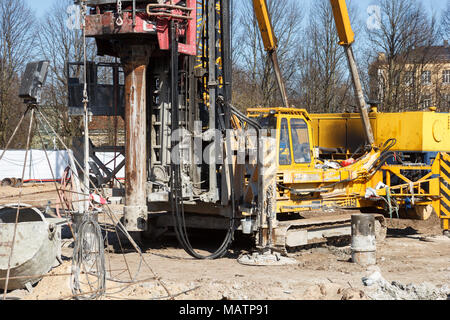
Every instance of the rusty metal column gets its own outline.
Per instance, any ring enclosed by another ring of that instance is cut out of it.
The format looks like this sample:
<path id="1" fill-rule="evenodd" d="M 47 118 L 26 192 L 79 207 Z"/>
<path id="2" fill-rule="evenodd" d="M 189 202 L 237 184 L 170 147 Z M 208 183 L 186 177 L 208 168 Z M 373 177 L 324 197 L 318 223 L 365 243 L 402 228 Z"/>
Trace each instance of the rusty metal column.
<path id="1" fill-rule="evenodd" d="M 147 165 L 146 146 L 147 142 L 146 104 L 146 73 L 150 55 L 152 50 L 146 46 L 130 45 L 121 50 L 121 56 L 125 77 L 125 128 L 126 132 L 125 149 L 125 156 L 126 160 L 125 169 L 126 182 L 125 187 L 124 223 L 127 230 L 133 232 L 146 231 L 147 227 L 147 218 L 148 214 L 146 188 L 147 180 Z"/>

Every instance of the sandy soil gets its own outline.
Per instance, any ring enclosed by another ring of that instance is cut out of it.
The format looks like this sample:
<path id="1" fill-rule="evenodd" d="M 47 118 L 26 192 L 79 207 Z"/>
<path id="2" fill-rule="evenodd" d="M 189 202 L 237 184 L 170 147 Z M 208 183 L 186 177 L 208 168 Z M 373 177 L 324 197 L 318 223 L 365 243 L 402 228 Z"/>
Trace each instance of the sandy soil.
<path id="1" fill-rule="evenodd" d="M 49 201 L 51 202 L 51 206 L 53 207 L 60 202 L 58 195 L 56 191 L 56 187 L 54 183 L 44 183 L 40 184 L 36 183 L 27 183 L 20 187 L 0 187 L 0 205 L 4 205 L 19 202 L 27 204 L 38 207 L 46 207 Z M 60 186 L 58 183 L 57 185 L 59 188 Z"/>
<path id="2" fill-rule="evenodd" d="M 110 281 L 106 282 L 106 294 L 100 299 L 167 299 L 167 289 L 176 299 L 213 300 L 244 300 L 248 299 L 269 300 L 332 300 L 369 299 L 367 293 L 370 288 L 363 286 L 362 277 L 369 275 L 372 271 L 351 262 L 349 246 L 337 247 L 323 245 L 295 251 L 289 255 L 299 263 L 297 265 L 264 267 L 243 266 L 237 262 L 238 255 L 248 252 L 250 246 L 248 241 L 241 239 L 236 242 L 224 258 L 216 260 L 194 260 L 181 249 L 173 236 L 166 236 L 159 240 L 142 246 L 144 262 L 136 251 L 129 247 L 123 252 L 113 253 L 108 250 L 105 254 L 107 273 L 108 277 L 128 281 L 133 278 L 139 281 L 133 285 Z M 396 281 L 406 284 L 427 282 L 439 287 L 450 284 L 450 239 L 443 236 L 438 218 L 434 216 L 427 221 L 403 220 L 388 220 L 388 235 L 385 241 L 377 244 L 377 264 L 384 278 L 389 281 Z M 63 265 L 54 269 L 34 287 L 32 294 L 22 289 L 8 293 L 8 299 L 25 299 L 38 300 L 71 298 L 70 279 L 72 248 L 72 240 L 66 237 L 63 241 Z M 193 238 L 193 245 L 202 253 L 213 249 L 221 240 L 221 236 L 216 234 L 206 234 L 199 238 Z M 114 211 L 120 212 L 120 206 L 115 206 Z M 161 280 L 154 280 L 155 273 Z M 135 278 L 141 261 L 140 271 Z"/>

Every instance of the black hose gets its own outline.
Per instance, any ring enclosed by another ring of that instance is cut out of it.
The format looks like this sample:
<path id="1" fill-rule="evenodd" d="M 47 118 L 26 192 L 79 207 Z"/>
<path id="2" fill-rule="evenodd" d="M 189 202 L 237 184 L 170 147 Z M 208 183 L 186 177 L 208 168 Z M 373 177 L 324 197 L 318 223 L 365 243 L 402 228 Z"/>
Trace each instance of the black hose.
<path id="1" fill-rule="evenodd" d="M 223 242 L 215 252 L 207 256 L 200 255 L 194 250 L 189 240 L 186 224 L 183 200 L 181 169 L 181 165 L 172 162 L 170 167 L 171 175 L 170 185 L 171 189 L 170 194 L 171 199 L 172 213 L 174 220 L 174 227 L 177 239 L 183 248 L 188 254 L 197 259 L 216 259 L 224 256 L 233 240 L 235 228 L 234 224 L 235 218 L 235 203 L 234 192 L 232 192 L 232 207 L 233 215 L 230 219 L 230 225 L 226 236 Z M 178 89 L 178 79 L 177 75 L 178 69 L 178 44 L 176 38 L 176 28 L 174 22 L 171 20 L 171 57 L 172 61 L 171 65 L 172 93 L 172 132 L 175 132 L 179 127 Z M 230 175 L 232 180 L 232 174 L 233 170 L 230 170 Z M 219 121 L 223 126 L 225 125 Z"/>
<path id="2" fill-rule="evenodd" d="M 389 152 L 387 153 L 386 153 L 382 156 L 379 157 L 377 162 L 375 162 L 379 164 L 376 166 L 372 175 L 380 169 L 386 162 L 388 160 L 391 158 L 395 155 L 395 152 Z"/>
<path id="3" fill-rule="evenodd" d="M 204 260 L 207 259 L 215 259 L 223 257 L 226 253 L 230 244 L 232 243 L 235 229 L 236 212 L 235 211 L 235 195 L 233 191 L 231 195 L 232 209 L 232 217 L 230 220 L 230 225 L 224 241 L 217 251 L 207 257 L 199 254 L 195 251 L 190 243 L 187 233 L 184 214 L 184 209 L 182 195 L 182 188 L 180 184 L 181 178 L 181 169 L 180 165 L 172 164 L 171 167 L 172 174 L 171 175 L 172 213 L 175 221 L 175 232 L 179 242 L 188 254 L 195 258 Z M 237 116 L 242 121 L 244 121 L 256 129 L 258 137 L 259 139 L 261 126 L 255 121 L 247 117 L 230 104 L 228 106 L 233 114 Z M 230 169 L 230 180 L 233 185 L 234 178 Z M 223 100 L 218 99 L 219 105 L 223 106 Z M 177 124 L 176 117 L 175 115 L 173 125 Z M 176 112 L 174 107 L 172 111 Z"/>
<path id="4" fill-rule="evenodd" d="M 390 138 L 392 139 L 389 139 L 384 143 L 382 147 L 382 151 L 377 159 L 374 163 L 370 170 L 375 169 L 372 174 L 372 175 L 376 173 L 385 163 L 387 160 L 395 155 L 395 152 L 390 151 L 397 141 L 395 138 Z"/>
<path id="5" fill-rule="evenodd" d="M 203 260 L 216 259 L 222 257 L 226 254 L 227 250 L 233 239 L 235 229 L 234 226 L 234 200 L 232 204 L 233 210 L 233 218 L 230 219 L 230 226 L 223 242 L 219 248 L 211 255 L 205 256 L 198 254 L 193 248 L 189 240 L 185 221 L 183 200 L 182 197 L 182 191 L 176 179 L 180 176 L 176 173 L 181 169 L 179 165 L 175 165 L 172 169 L 171 191 L 172 197 L 172 211 L 175 222 L 175 227 L 174 227 L 178 240 L 186 252 L 194 258 Z"/>

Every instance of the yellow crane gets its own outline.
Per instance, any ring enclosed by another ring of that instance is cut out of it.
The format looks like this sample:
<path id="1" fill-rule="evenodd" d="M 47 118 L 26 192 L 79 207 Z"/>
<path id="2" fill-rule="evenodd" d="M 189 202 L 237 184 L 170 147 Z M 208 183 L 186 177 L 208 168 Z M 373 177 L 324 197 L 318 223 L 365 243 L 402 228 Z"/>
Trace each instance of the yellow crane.
<path id="1" fill-rule="evenodd" d="M 347 7 L 345 0 L 330 0 L 332 7 L 335 19 L 337 31 L 340 39 L 341 40 L 339 44 L 344 47 L 347 58 L 355 92 L 356 99 L 362 118 L 364 131 L 366 136 L 367 142 L 372 146 L 374 143 L 374 138 L 373 133 L 369 119 L 368 109 L 365 101 L 357 65 L 352 48 L 355 38 L 351 25 Z"/>
<path id="2" fill-rule="evenodd" d="M 284 234 L 277 237 L 276 245 L 283 246 L 301 238 L 306 229 L 320 221 L 324 222 L 323 227 L 334 224 L 346 224 L 344 216 L 327 218 L 327 223 L 323 220 L 321 210 L 329 208 L 354 209 L 362 209 L 372 211 L 383 210 L 392 215 L 394 203 L 397 211 L 400 207 L 407 209 L 412 208 L 417 211 L 430 209 L 435 211 L 441 219 L 443 229 L 448 233 L 449 225 L 450 201 L 447 194 L 449 176 L 445 174 L 445 169 L 449 164 L 449 155 L 438 151 L 447 151 L 447 143 L 434 142 L 433 147 L 439 148 L 434 162 L 425 164 L 403 163 L 386 164 L 398 155 L 391 150 L 399 139 L 404 143 L 406 134 L 395 131 L 378 132 L 378 139 L 385 137 L 384 141 L 375 141 L 357 65 L 352 47 L 355 40 L 345 0 L 330 0 L 341 45 L 345 51 L 364 130 L 357 132 L 364 136 L 370 151 L 349 165 L 344 163 L 331 167 L 323 162 L 315 152 L 313 137 L 318 141 L 318 132 L 330 130 L 326 137 L 333 136 L 329 142 L 345 133 L 340 126 L 313 129 L 313 118 L 322 118 L 310 115 L 304 109 L 284 108 L 257 108 L 248 110 L 248 116 L 264 123 L 274 123 L 277 130 L 278 160 L 277 187 L 278 197 L 276 201 L 277 214 L 289 214 L 317 210 L 317 217 L 304 220 L 280 222 L 274 234 Z M 264 46 L 270 57 L 276 55 L 277 43 L 265 0 L 253 0 Z M 284 86 L 280 70 L 274 67 L 280 87 Z M 449 115 L 431 115 L 435 121 L 440 121 Z M 377 216 L 377 220 L 383 225 L 383 216 Z M 400 123 L 410 118 L 400 116 Z M 419 172 L 428 172 L 423 177 Z M 421 153 L 426 149 L 413 151 Z M 368 196 L 369 191 L 373 192 L 373 196 Z"/>
<path id="3" fill-rule="evenodd" d="M 259 26 L 265 50 L 268 54 L 272 62 L 277 81 L 282 98 L 284 107 L 289 108 L 290 106 L 288 99 L 286 87 L 282 75 L 279 65 L 277 53 L 278 44 L 271 21 L 271 20 L 267 4 L 265 0 L 253 0 L 254 9 L 255 13 Z"/>
<path id="4" fill-rule="evenodd" d="M 374 145 L 374 138 L 368 115 L 368 109 L 366 105 L 361 83 L 356 61 L 351 47 L 355 40 L 355 36 L 352 29 L 345 0 L 330 0 L 332 6 L 339 38 L 341 40 L 339 44 L 343 46 L 347 57 L 354 87 L 356 99 L 362 116 L 363 126 L 367 141 L 369 145 Z M 259 26 L 264 47 L 273 63 L 274 70 L 285 107 L 290 107 L 287 96 L 285 84 L 279 66 L 277 54 L 278 42 L 272 24 L 266 0 L 253 0 L 254 10 Z"/>

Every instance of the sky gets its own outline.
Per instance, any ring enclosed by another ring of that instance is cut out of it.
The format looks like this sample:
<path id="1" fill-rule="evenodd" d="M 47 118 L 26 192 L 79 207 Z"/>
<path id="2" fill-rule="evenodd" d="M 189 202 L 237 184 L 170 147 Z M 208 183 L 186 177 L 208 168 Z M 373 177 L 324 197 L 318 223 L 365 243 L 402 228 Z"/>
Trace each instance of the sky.
<path id="1" fill-rule="evenodd" d="M 40 17 L 45 14 L 45 13 L 51 6 L 51 4 L 56 0 L 26 0 L 32 9 L 34 10 L 37 17 Z"/>
<path id="2" fill-rule="evenodd" d="M 446 7 L 449 0 L 419 0 L 424 6 L 424 7 L 432 12 L 434 11 L 438 14 L 443 11 Z M 366 11 L 369 6 L 377 3 L 377 1 L 371 0 L 356 0 L 357 4 L 358 2 L 360 7 L 361 13 L 367 16 L 367 12 Z"/>
<path id="3" fill-rule="evenodd" d="M 37 16 L 40 17 L 45 14 L 45 13 L 54 1 L 59 1 L 57 0 L 26 0 L 29 4 L 35 11 Z M 438 14 L 445 9 L 447 4 L 450 0 L 419 0 L 424 4 L 425 8 L 431 11 L 435 11 Z M 360 12 L 362 16 L 361 18 L 365 18 L 368 17 L 368 13 L 366 11 L 368 7 L 372 4 L 376 4 L 377 0 L 353 0 L 358 3 L 360 8 Z M 248 0 L 233 0 L 237 3 L 243 1 L 250 1 Z M 309 2 L 312 0 L 297 0 L 300 1 Z M 278 1 L 284 1 L 280 0 Z"/>
<path id="4" fill-rule="evenodd" d="M 357 5 L 358 9 L 359 18 L 358 24 L 370 23 L 370 19 L 374 17 L 374 12 L 369 10 L 371 5 L 376 5 L 379 0 L 347 0 Z M 436 15 L 438 19 L 447 7 L 447 4 L 450 4 L 450 0 L 418 0 L 429 13 Z M 42 18 L 49 9 L 50 9 L 52 4 L 56 1 L 68 1 L 73 3 L 73 0 L 25 0 L 35 12 L 37 18 Z M 308 12 L 311 3 L 317 0 L 295 0 L 304 5 L 304 12 Z M 239 4 L 249 0 L 231 0 L 237 5 L 237 9 L 239 10 Z M 364 36 L 356 34 L 357 42 L 364 42 Z M 305 15 L 303 20 L 303 24 L 307 24 L 308 20 Z M 286 1 L 284 0 L 275 0 L 278 1 Z M 356 21 L 352 22 L 356 24 Z"/>

